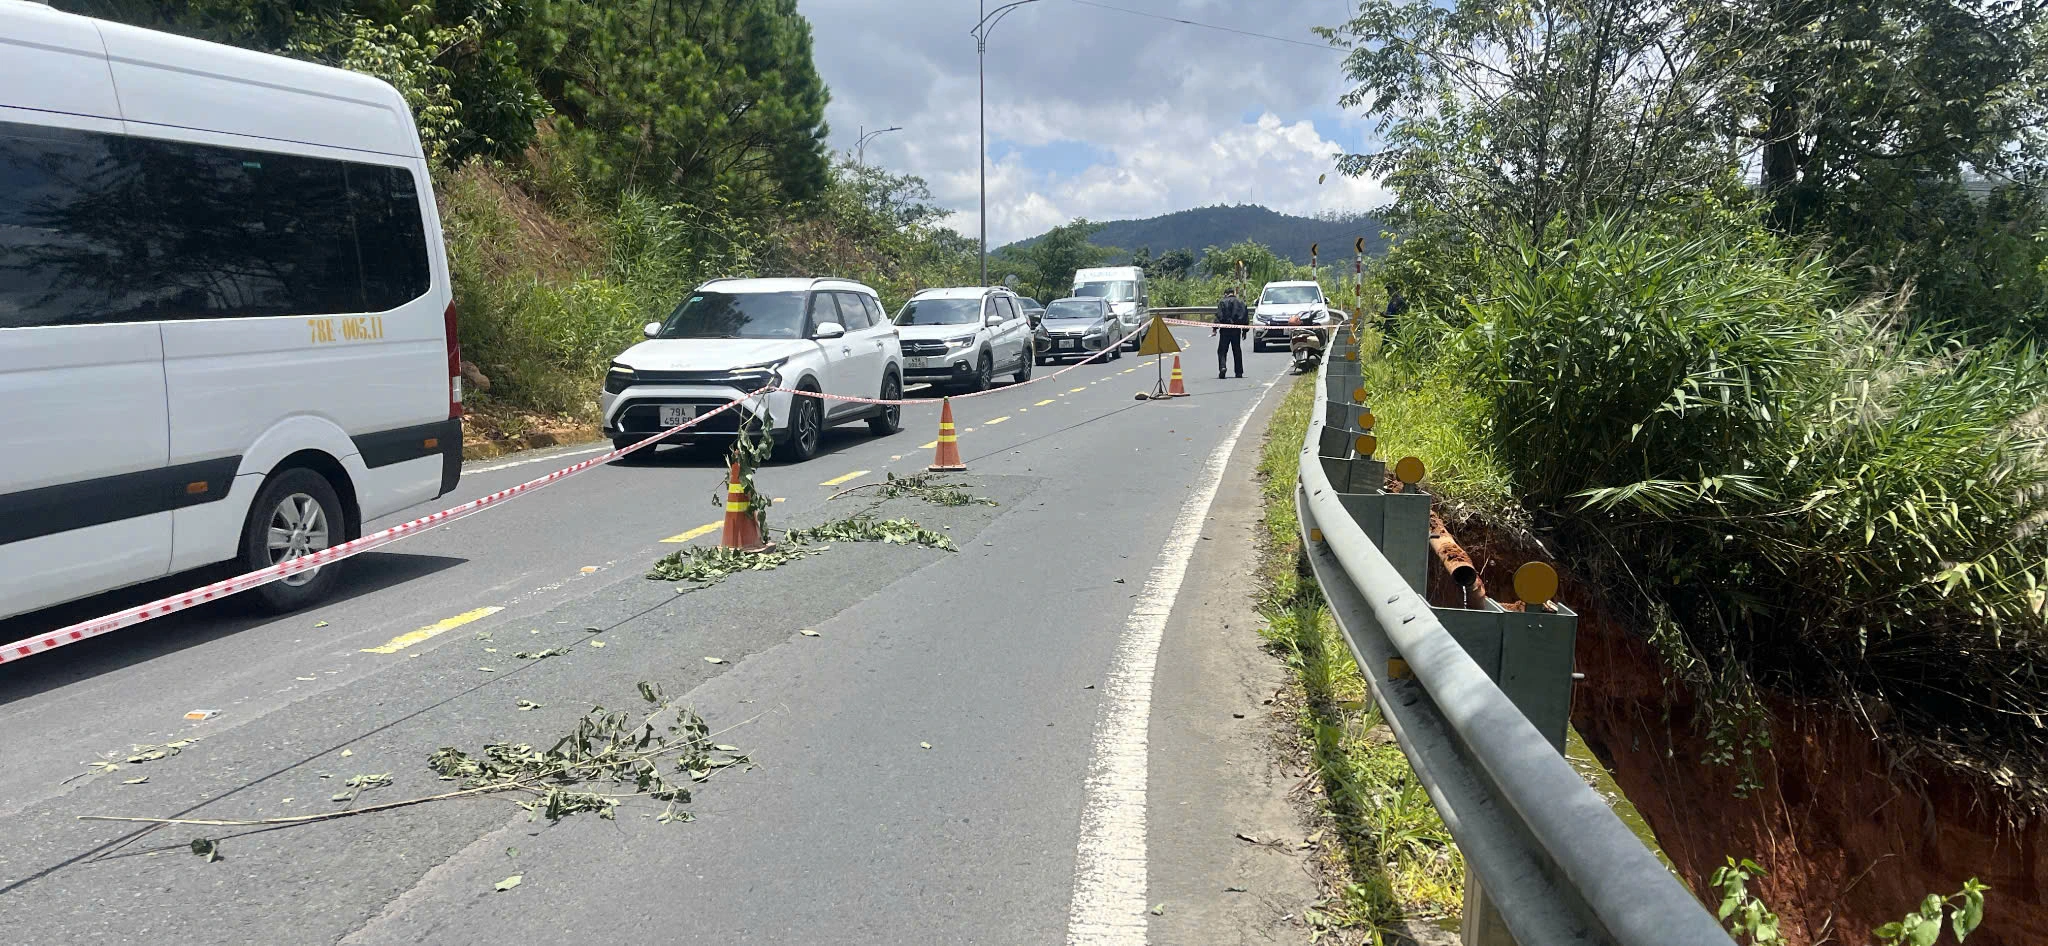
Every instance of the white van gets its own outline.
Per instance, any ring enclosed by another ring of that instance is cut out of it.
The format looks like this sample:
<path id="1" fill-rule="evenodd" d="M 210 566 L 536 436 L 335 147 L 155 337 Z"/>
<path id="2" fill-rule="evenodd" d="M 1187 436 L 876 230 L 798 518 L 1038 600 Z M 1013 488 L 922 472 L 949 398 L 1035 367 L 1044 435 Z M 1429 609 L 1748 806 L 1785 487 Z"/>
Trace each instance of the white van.
<path id="1" fill-rule="evenodd" d="M 450 492 L 460 472 L 460 359 L 444 249 L 425 160 L 407 103 L 386 83 L 350 72 L 0 0 L 0 406 L 0 618 L 218 562 L 258 568 L 356 537 L 365 521 Z M 328 566 L 249 592 L 274 610 L 301 606 L 333 588 L 337 567 Z"/>
<path id="2" fill-rule="evenodd" d="M 1105 299 L 1120 322 L 1130 350 L 1137 350 L 1150 321 L 1147 285 L 1143 269 L 1133 266 L 1080 269 L 1076 271 L 1070 296 Z"/>

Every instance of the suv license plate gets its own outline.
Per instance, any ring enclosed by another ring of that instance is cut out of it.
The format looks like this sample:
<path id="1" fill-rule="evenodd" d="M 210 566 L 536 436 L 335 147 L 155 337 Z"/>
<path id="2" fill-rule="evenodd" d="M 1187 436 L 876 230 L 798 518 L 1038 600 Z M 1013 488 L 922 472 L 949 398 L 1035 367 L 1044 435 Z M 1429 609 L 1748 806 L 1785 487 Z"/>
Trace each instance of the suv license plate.
<path id="1" fill-rule="evenodd" d="M 691 418 L 693 413 L 693 407 L 686 405 L 662 405 L 660 409 L 660 416 L 659 423 L 664 428 L 673 428 L 688 422 Z"/>
<path id="2" fill-rule="evenodd" d="M 1058 347 L 1062 349 L 1072 349 L 1076 347 L 1076 341 L 1068 339 L 1070 340 L 1060 340 Z"/>
<path id="3" fill-rule="evenodd" d="M 922 369 L 927 367 L 928 359 L 922 356 L 911 356 L 906 358 L 907 367 L 914 369 Z"/>

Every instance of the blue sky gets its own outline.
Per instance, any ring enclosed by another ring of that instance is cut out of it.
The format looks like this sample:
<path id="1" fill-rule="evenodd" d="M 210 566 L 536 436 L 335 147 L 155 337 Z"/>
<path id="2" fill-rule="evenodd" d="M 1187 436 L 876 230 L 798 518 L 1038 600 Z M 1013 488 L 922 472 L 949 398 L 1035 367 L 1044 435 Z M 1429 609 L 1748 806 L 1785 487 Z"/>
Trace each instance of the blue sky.
<path id="1" fill-rule="evenodd" d="M 1218 203 L 1260 203 L 1289 213 L 1373 209 L 1387 199 L 1375 182 L 1318 176 L 1331 171 L 1335 155 L 1367 146 L 1367 125 L 1335 104 L 1346 89 L 1339 52 L 1320 48 L 1309 28 L 1334 24 L 1347 14 L 1348 0 L 1098 0 L 1119 7 L 1296 39 L 1306 46 L 1168 23 L 1073 0 L 1040 0 L 1011 14 L 991 36 L 988 55 L 989 223 L 991 246 L 1030 236 L 1074 217 L 1105 219 L 1153 215 Z M 834 147 L 851 148 L 860 127 L 904 126 L 904 130 L 875 138 L 866 149 L 867 162 L 925 177 L 962 232 L 975 232 L 978 218 L 975 46 L 968 32 L 977 18 L 976 0 L 799 0 L 799 9 L 812 22 L 817 63 L 834 96 L 828 110 Z"/>

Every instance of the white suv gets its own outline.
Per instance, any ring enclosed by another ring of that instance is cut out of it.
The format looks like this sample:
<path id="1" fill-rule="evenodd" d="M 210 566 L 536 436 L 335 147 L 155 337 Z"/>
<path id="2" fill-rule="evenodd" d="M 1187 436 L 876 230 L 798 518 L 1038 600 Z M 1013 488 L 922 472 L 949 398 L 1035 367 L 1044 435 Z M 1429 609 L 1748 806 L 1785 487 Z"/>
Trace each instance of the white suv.
<path id="1" fill-rule="evenodd" d="M 833 278 L 715 279 L 694 290 L 665 320 L 645 325 L 647 338 L 613 360 L 600 397 L 604 433 L 622 448 L 739 396 L 772 387 L 893 400 L 901 398 L 904 375 L 902 346 L 873 289 L 856 282 Z M 774 423 L 772 434 L 785 461 L 803 461 L 816 454 L 825 428 L 865 418 L 877 435 L 899 430 L 900 406 L 834 401 L 779 392 L 762 396 L 691 429 L 680 439 L 729 438 L 763 409 Z"/>
<path id="2" fill-rule="evenodd" d="M 1326 328 L 1334 321 L 1320 286 L 1316 281 L 1274 281 L 1265 285 L 1253 311 L 1253 322 L 1258 325 L 1288 325 L 1298 319 L 1301 324 Z M 1252 340 L 1253 351 L 1264 351 L 1270 341 L 1273 346 L 1285 350 L 1290 344 L 1285 332 L 1254 332 Z"/>
<path id="3" fill-rule="evenodd" d="M 1003 287 L 934 288 L 915 293 L 893 320 L 901 336 L 906 378 L 979 391 L 991 387 L 997 374 L 1008 373 L 1019 383 L 1030 380 L 1036 360 L 1036 330 L 1025 316 L 1016 294 Z"/>

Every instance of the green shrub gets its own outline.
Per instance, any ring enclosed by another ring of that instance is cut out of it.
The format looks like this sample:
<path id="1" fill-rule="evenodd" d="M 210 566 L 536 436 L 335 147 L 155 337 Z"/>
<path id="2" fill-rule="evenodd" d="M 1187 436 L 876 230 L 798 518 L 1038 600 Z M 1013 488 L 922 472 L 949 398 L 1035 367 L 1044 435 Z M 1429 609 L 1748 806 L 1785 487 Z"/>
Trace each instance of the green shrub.
<path id="1" fill-rule="evenodd" d="M 1792 693 L 1823 694 L 1899 719 L 1913 738 L 2031 773 L 2048 757 L 2048 732 L 2033 721 L 2048 714 L 2048 631 L 2041 616 L 2048 572 L 2048 486 L 2048 360 L 2012 341 L 1971 348 L 1951 339 L 1902 331 L 1891 301 L 1843 305 L 1844 290 L 1825 268 L 1753 233 L 1714 228 L 1681 234 L 1594 226 L 1579 240 L 1492 266 L 1464 312 L 1468 326 L 1438 329 L 1447 359 L 1486 396 L 1494 448 L 1530 509 L 1555 526 L 1570 555 L 1596 563 L 1649 624 L 1676 630 L 1656 638 L 1673 669 L 1745 732 L 1716 734 L 1723 761 L 1760 749 L 1761 725 L 1749 679 Z"/>

